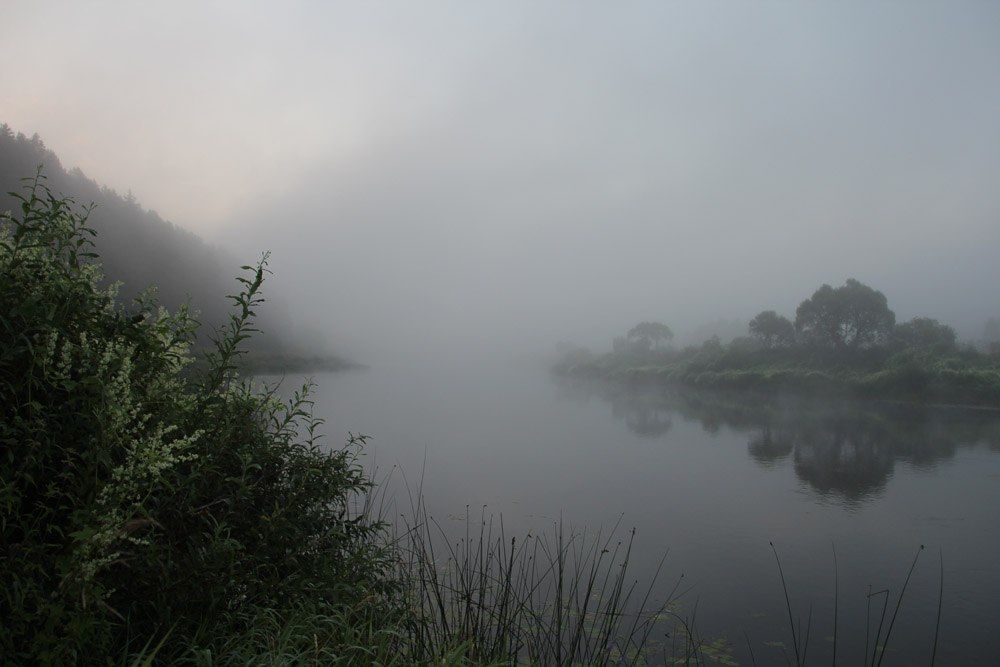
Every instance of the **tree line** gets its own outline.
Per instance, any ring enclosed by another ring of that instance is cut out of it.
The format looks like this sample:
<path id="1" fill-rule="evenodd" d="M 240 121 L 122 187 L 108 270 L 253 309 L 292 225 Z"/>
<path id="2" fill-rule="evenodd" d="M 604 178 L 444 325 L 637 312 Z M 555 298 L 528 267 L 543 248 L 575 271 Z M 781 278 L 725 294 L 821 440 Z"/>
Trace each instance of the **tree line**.
<path id="1" fill-rule="evenodd" d="M 736 342 L 771 350 L 798 348 L 822 349 L 842 353 L 876 348 L 895 349 L 919 348 L 944 352 L 956 349 L 958 340 L 955 329 L 930 317 L 915 317 L 899 324 L 883 293 L 851 277 L 838 288 L 825 283 L 798 305 L 793 320 L 773 310 L 762 311 L 751 319 L 747 327 L 748 337 Z M 614 353 L 636 356 L 646 356 L 666 352 L 675 336 L 671 328 L 662 322 L 644 321 L 631 328 L 625 335 L 613 340 Z M 707 340 L 706 345 L 722 343 Z"/>
<path id="2" fill-rule="evenodd" d="M 108 280 L 122 282 L 120 294 L 123 301 L 128 302 L 149 286 L 155 284 L 159 301 L 172 310 L 189 300 L 194 308 L 200 311 L 206 321 L 222 323 L 229 307 L 223 295 L 230 289 L 232 267 L 239 265 L 196 235 L 161 218 L 156 212 L 144 209 L 131 192 L 121 194 L 92 180 L 77 168 L 67 170 L 37 134 L 30 136 L 15 132 L 6 124 L 0 124 L 0 210 L 18 210 L 20 203 L 14 196 L 23 192 L 26 179 L 32 179 L 41 167 L 42 184 L 56 194 L 72 198 L 80 206 L 93 206 L 87 222 L 96 231 L 95 248 L 101 257 Z"/>
<path id="3" fill-rule="evenodd" d="M 753 338 L 766 348 L 785 348 L 797 345 L 826 348 L 841 351 L 886 347 L 907 348 L 933 348 L 944 351 L 954 349 L 957 343 L 957 335 L 953 328 L 930 317 L 916 317 L 897 325 L 895 313 L 891 310 L 883 293 L 851 277 L 840 288 L 824 284 L 798 306 L 793 321 L 771 310 L 761 312 L 749 322 L 748 331 Z"/>
<path id="4" fill-rule="evenodd" d="M 157 300 L 171 311 L 188 303 L 208 332 L 227 321 L 229 304 L 224 296 L 230 290 L 232 270 L 240 265 L 224 251 L 206 242 L 198 236 L 164 219 L 154 211 L 144 209 L 132 193 L 121 194 L 88 178 L 78 167 L 67 170 L 38 134 L 27 136 L 2 123 L 0 127 L 0 212 L 18 210 L 21 202 L 16 197 L 41 169 L 41 184 L 56 195 L 71 198 L 77 205 L 92 207 L 86 222 L 96 233 L 94 243 L 104 268 L 105 284 L 120 283 L 119 302 L 127 304 L 155 284 Z M 267 355 L 317 355 L 326 351 L 309 349 L 290 334 L 286 326 L 287 316 L 281 304 L 264 309 L 259 319 L 263 333 L 254 341 L 255 351 Z M 203 344 L 207 338 L 203 330 L 199 338 Z"/>

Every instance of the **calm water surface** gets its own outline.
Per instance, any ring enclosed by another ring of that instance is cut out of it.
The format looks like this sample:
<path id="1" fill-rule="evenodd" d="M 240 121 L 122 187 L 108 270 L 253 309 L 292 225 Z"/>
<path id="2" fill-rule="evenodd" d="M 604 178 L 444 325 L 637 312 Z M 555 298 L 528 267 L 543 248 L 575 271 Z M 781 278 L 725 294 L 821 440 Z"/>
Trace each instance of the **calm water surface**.
<path id="1" fill-rule="evenodd" d="M 703 635 L 727 638 L 739 663 L 750 664 L 745 632 L 759 664 L 785 663 L 778 641 L 790 646 L 784 602 L 770 541 L 781 555 L 796 615 L 814 614 L 809 660 L 829 664 L 832 628 L 835 544 L 840 574 L 839 663 L 860 665 L 865 639 L 866 592 L 889 587 L 895 596 L 920 545 L 925 545 L 896 623 L 885 664 L 928 664 L 938 599 L 939 559 L 943 553 L 945 587 L 939 664 L 1000 665 L 1000 414 L 986 411 L 823 404 L 788 401 L 776 404 L 718 395 L 674 395 L 559 382 L 542 369 L 519 363 L 491 368 L 457 362 L 449 366 L 387 365 L 356 373 L 317 376 L 316 412 L 328 420 L 325 429 L 331 442 L 340 442 L 349 430 L 374 436 L 364 460 L 384 473 L 395 467 L 391 483 L 399 490 L 404 476 L 415 487 L 423 473 L 423 491 L 432 515 L 462 531 L 466 507 L 502 516 L 509 531 L 540 530 L 559 519 L 576 528 L 621 525 L 637 529 L 637 550 L 632 563 L 637 579 L 648 580 L 665 549 L 670 553 L 658 592 L 663 596 L 684 574 L 684 609 L 690 614 L 697 603 L 697 625 Z"/>

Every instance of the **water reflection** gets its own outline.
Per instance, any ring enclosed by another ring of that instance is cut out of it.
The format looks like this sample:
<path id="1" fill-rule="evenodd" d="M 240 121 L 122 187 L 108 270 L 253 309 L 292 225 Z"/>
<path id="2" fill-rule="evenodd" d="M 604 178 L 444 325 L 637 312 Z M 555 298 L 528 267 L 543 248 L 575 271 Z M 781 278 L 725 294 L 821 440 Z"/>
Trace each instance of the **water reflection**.
<path id="1" fill-rule="evenodd" d="M 642 437 L 655 438 L 666 434 L 671 428 L 673 424 L 671 417 L 673 411 L 668 407 L 649 405 L 643 403 L 631 404 L 616 401 L 611 403 L 613 415 L 617 418 L 623 420 L 630 431 Z"/>
<path id="2" fill-rule="evenodd" d="M 891 478 L 898 461 L 918 468 L 931 469 L 951 459 L 959 447 L 983 446 L 1000 453 L 1000 415 L 997 411 L 890 404 L 765 398 L 742 395 L 602 385 L 598 383 L 567 382 L 560 385 L 567 396 L 588 401 L 593 396 L 610 403 L 613 415 L 624 422 L 630 432 L 645 438 L 661 438 L 669 432 L 675 418 L 697 423 L 707 432 L 714 433 L 725 427 L 746 435 L 748 454 L 760 466 L 773 467 L 791 462 L 796 476 L 819 494 L 853 504 L 879 494 Z"/>

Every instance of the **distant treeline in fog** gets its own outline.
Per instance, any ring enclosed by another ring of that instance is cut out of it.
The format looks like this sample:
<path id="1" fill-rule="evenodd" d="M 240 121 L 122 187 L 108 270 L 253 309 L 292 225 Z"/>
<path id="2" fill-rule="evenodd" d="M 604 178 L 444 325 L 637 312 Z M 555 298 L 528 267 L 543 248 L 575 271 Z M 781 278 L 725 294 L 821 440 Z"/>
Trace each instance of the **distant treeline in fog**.
<path id="1" fill-rule="evenodd" d="M 746 334 L 725 343 L 715 335 L 696 345 L 674 348 L 674 332 L 667 324 L 655 321 L 640 322 L 612 341 L 612 351 L 601 355 L 569 344 L 562 344 L 555 371 L 560 374 L 634 381 L 667 381 L 709 388 L 807 392 L 830 391 L 870 397 L 1000 405 L 1000 323 L 995 319 L 987 320 L 981 341 L 960 343 L 954 328 L 929 317 L 916 317 L 898 324 L 883 292 L 850 278 L 839 288 L 824 284 L 798 306 L 793 319 L 771 310 L 761 312 L 746 325 Z"/>
<path id="2" fill-rule="evenodd" d="M 26 180 L 33 178 L 41 166 L 43 182 L 53 193 L 70 197 L 81 206 L 95 205 L 88 222 L 96 231 L 95 245 L 104 269 L 106 282 L 121 282 L 120 299 L 126 303 L 154 284 L 159 302 L 172 311 L 187 301 L 198 314 L 202 325 L 200 340 L 205 341 L 209 332 L 226 320 L 230 305 L 224 295 L 232 293 L 236 285 L 234 278 L 240 266 L 257 258 L 235 259 L 221 249 L 207 243 L 197 235 L 163 219 L 154 211 L 144 209 L 131 192 L 123 195 L 90 179 L 78 168 L 66 170 L 37 134 L 30 136 L 15 131 L 5 123 L 0 125 L 0 211 L 16 209 L 20 203 L 8 193 L 22 191 Z M 346 364 L 325 351 L 308 348 L 288 334 L 287 313 L 268 302 L 259 315 L 260 336 L 254 339 L 255 357 L 264 370 L 295 370 L 302 366 L 312 370 L 332 370 Z"/>

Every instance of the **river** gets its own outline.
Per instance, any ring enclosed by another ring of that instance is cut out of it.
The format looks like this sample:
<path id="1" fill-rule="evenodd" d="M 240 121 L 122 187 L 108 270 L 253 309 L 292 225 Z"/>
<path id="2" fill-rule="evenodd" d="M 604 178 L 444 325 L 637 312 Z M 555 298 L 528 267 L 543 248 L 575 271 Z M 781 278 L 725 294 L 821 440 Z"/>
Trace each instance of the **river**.
<path id="1" fill-rule="evenodd" d="M 734 661 L 783 664 L 792 651 L 787 611 L 771 542 L 780 556 L 794 614 L 804 626 L 812 608 L 809 663 L 830 664 L 836 551 L 839 577 L 838 663 L 858 664 L 863 661 L 867 593 L 890 588 L 889 615 L 914 557 L 923 546 L 893 629 L 884 664 L 928 664 L 935 631 L 941 561 L 945 571 L 938 665 L 997 664 L 1000 644 L 1000 413 L 981 410 L 758 400 L 743 396 L 692 394 L 568 383 L 529 363 L 491 366 L 456 362 L 449 364 L 386 364 L 364 371 L 316 376 L 315 408 L 331 446 L 343 442 L 348 431 L 372 436 L 362 460 L 389 484 L 398 503 L 390 513 L 407 513 L 405 486 L 421 489 L 430 512 L 443 524 L 460 530 L 467 510 L 503 517 L 507 532 L 546 530 L 558 521 L 577 530 L 614 526 L 637 529 L 631 571 L 641 581 L 648 581 L 665 551 L 670 550 L 655 593 L 663 596 L 683 573 L 682 610 L 695 616 L 702 636 L 726 639 Z M 872 597 L 870 636 L 874 636 L 884 596 Z"/>

